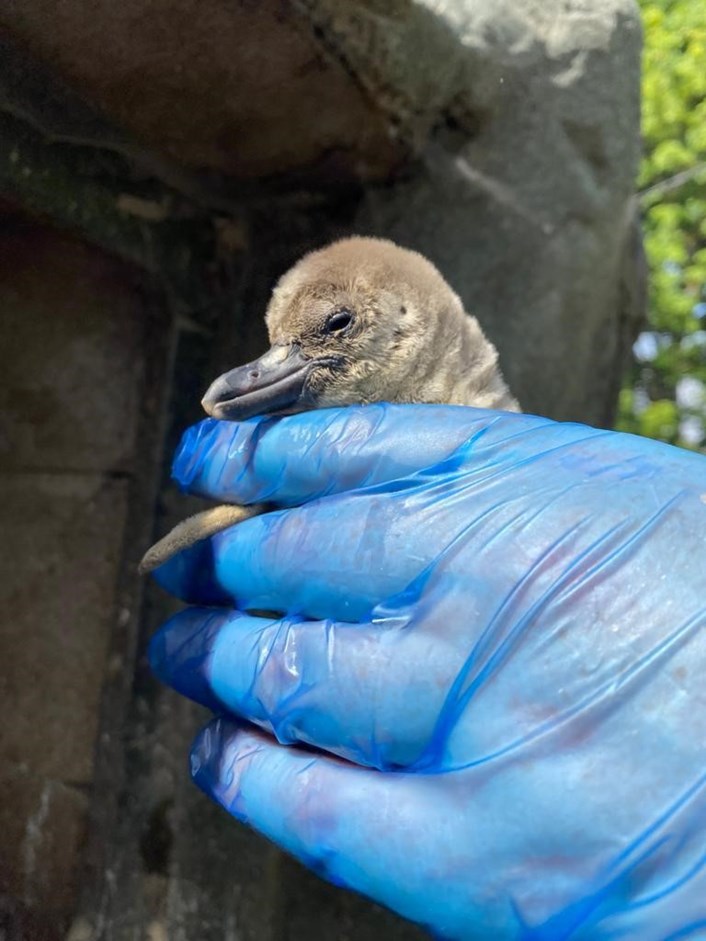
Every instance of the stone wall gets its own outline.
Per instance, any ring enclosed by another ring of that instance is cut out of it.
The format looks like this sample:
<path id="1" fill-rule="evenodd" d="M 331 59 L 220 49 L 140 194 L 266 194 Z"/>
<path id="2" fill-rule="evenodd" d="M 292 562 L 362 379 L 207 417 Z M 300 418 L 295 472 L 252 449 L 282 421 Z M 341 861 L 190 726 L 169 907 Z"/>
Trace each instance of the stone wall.
<path id="1" fill-rule="evenodd" d="M 329 887 L 219 812 L 188 782 L 187 747 L 204 714 L 156 685 L 144 663 L 145 640 L 171 609 L 168 599 L 136 577 L 135 564 L 154 534 L 193 507 L 168 484 L 168 457 L 184 425 L 199 418 L 199 395 L 217 371 L 258 354 L 265 345 L 261 315 L 274 279 L 305 250 L 351 232 L 385 235 L 429 254 L 499 346 L 504 371 L 524 408 L 561 418 L 609 424 L 626 352 L 642 315 L 644 276 L 632 195 L 638 153 L 639 21 L 633 0 L 263 0 L 123 0 L 9 0 L 0 7 L 0 366 L 4 372 L 0 458 L 5 486 L 1 578 L 3 593 L 0 756 L 0 934 L 9 939 L 290 939 L 413 938 L 420 932 L 357 897 Z"/>

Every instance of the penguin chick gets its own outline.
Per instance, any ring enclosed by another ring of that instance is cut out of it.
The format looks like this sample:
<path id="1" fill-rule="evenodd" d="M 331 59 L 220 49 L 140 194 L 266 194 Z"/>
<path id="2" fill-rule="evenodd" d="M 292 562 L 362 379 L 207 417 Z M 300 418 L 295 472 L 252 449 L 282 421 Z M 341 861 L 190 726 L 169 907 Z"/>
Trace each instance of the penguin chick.
<path id="1" fill-rule="evenodd" d="M 382 239 L 352 237 L 306 255 L 283 276 L 275 288 L 265 316 L 272 347 L 262 358 L 224 374 L 211 385 L 202 402 L 206 412 L 216 418 L 238 420 L 260 414 L 367 403 L 376 401 L 459 404 L 513 411 L 520 407 L 511 396 L 498 367 L 496 349 L 484 335 L 477 320 L 466 313 L 459 298 L 427 258 Z"/>
<path id="2" fill-rule="evenodd" d="M 223 374 L 210 385 L 201 404 L 213 418 L 238 421 L 257 415 L 293 413 L 310 409 L 377 402 L 457 404 L 509 411 L 520 411 L 500 372 L 496 349 L 435 267 L 423 256 L 383 239 L 351 237 L 304 256 L 278 281 L 265 315 L 271 347 L 261 358 Z M 180 550 L 267 508 L 221 505 L 186 519 L 148 551 L 139 567 L 142 573 L 152 570 Z"/>

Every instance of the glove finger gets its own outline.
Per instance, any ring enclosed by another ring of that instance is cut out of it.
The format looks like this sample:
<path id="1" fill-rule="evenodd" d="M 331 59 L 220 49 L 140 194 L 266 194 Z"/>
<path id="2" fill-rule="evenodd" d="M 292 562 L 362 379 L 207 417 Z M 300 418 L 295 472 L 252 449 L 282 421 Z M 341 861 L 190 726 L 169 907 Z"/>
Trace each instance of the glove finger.
<path id="1" fill-rule="evenodd" d="M 400 633 L 402 617 L 393 627 L 258 618 L 240 612 L 191 609 L 177 614 L 153 637 L 149 652 L 151 667 L 162 680 L 184 695 L 216 711 L 226 711 L 271 731 L 282 744 L 305 743 L 362 764 L 378 767 L 409 766 L 426 750 L 443 697 L 444 681 L 453 665 L 445 644 L 412 637 L 409 651 Z M 424 643 L 423 657 L 417 648 Z M 417 670 L 404 664 L 417 663 Z"/>
<path id="2" fill-rule="evenodd" d="M 173 477 L 183 488 L 221 501 L 247 504 L 264 501 L 293 506 L 331 493 L 389 482 L 445 461 L 461 447 L 467 447 L 490 426 L 498 422 L 512 435 L 523 429 L 554 424 L 546 419 L 451 406 L 418 405 L 413 407 L 379 404 L 309 412 L 280 419 L 263 419 L 234 423 L 206 420 L 186 431 L 174 460 Z"/>
<path id="3" fill-rule="evenodd" d="M 433 496 L 408 491 L 392 501 L 384 495 L 359 494 L 354 501 L 334 497 L 304 507 L 269 513 L 247 520 L 175 556 L 153 573 L 162 588 L 189 603 L 236 606 L 243 610 L 268 610 L 313 618 L 328 617 L 354 622 L 367 618 L 373 607 L 403 590 L 432 558 L 437 543 L 431 538 L 432 519 L 444 512 L 433 504 Z M 444 523 L 441 544 L 453 538 L 454 532 L 468 524 L 457 514 Z M 428 539 L 415 541 L 414 527 L 428 527 Z"/>
<path id="4" fill-rule="evenodd" d="M 199 787 L 234 817 L 258 830 L 330 882 L 358 891 L 416 921 L 435 926 L 447 936 L 459 937 L 459 923 L 477 915 L 467 897 L 474 894 L 465 887 L 460 895 L 456 883 L 466 881 L 463 855 L 478 854 L 471 841 L 462 854 L 458 848 L 458 828 L 466 825 L 460 811 L 439 822 L 434 806 L 443 805 L 438 780 L 426 778 L 423 782 L 405 774 L 385 775 L 300 749 L 281 747 L 262 733 L 219 718 L 209 725 L 196 740 L 191 755 L 191 774 Z M 444 856 L 453 849 L 453 863 Z M 487 920 L 489 905 L 485 905 L 483 915 Z"/>
<path id="5" fill-rule="evenodd" d="M 149 574 L 163 589 L 186 603 L 217 606 L 230 606 L 233 602 L 233 595 L 222 587 L 216 579 L 216 569 L 214 560 L 215 546 L 213 539 L 205 539 L 174 555 Z"/>
<path id="6" fill-rule="evenodd" d="M 373 608 L 402 593 L 426 569 L 437 564 L 443 552 L 485 519 L 485 529 L 477 531 L 478 554 L 471 568 L 466 560 L 457 563 L 469 579 L 476 567 L 481 575 L 490 564 L 495 588 L 506 554 L 494 538 L 496 532 L 535 512 L 543 497 L 541 489 L 531 493 L 528 484 L 509 500 L 504 484 L 505 476 L 496 474 L 489 483 L 480 483 L 471 500 L 471 483 L 465 484 L 463 511 L 453 495 L 440 499 L 439 487 L 422 485 L 382 492 L 374 488 L 351 495 L 334 495 L 304 506 L 268 513 L 244 521 L 177 556 L 155 571 L 156 580 L 169 592 L 190 603 L 234 605 L 242 610 L 265 610 L 312 618 L 332 617 L 337 620 L 355 622 L 368 619 Z M 543 476 L 536 487 L 545 485 Z"/>
<path id="7" fill-rule="evenodd" d="M 601 752 L 577 753 L 572 764 L 533 759 L 493 769 L 475 768 L 458 775 L 383 774 L 300 749 L 280 747 L 262 733 L 218 719 L 202 732 L 191 751 L 191 771 L 197 785 L 236 818 L 253 826 L 330 881 L 361 892 L 450 938 L 490 937 L 494 939 L 620 936 L 651 939 L 694 937 L 702 923 L 705 874 L 702 836 L 704 777 L 701 772 L 677 800 L 654 817 L 645 816 L 644 793 L 638 786 L 631 803 L 596 781 L 596 768 L 616 768 Z M 620 764 L 616 784 L 630 791 L 630 768 Z M 685 929 L 674 933 L 675 915 Z"/>

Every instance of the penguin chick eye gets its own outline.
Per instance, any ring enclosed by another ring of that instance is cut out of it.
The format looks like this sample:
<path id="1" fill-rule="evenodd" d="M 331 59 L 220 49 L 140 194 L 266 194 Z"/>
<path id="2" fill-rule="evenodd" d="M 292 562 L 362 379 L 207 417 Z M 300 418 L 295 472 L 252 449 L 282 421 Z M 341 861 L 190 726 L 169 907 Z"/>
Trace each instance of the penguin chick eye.
<path id="1" fill-rule="evenodd" d="M 353 323 L 354 317 L 353 313 L 346 309 L 342 309 L 329 316 L 324 326 L 324 332 L 329 334 L 334 333 L 340 333 L 345 330 Z"/>

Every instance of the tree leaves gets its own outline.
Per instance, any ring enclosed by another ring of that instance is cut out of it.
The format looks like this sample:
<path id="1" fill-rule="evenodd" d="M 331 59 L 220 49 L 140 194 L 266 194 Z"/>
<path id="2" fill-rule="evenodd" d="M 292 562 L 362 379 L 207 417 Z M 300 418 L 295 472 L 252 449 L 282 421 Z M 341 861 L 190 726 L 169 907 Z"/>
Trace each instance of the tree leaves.
<path id="1" fill-rule="evenodd" d="M 706 451 L 706 66 L 706 4 L 698 0 L 640 0 L 644 29 L 642 124 L 644 150 L 639 183 L 642 194 L 645 246 L 650 268 L 649 325 L 634 346 L 635 358 L 620 398 L 618 428 Z M 691 382 L 691 396 L 680 394 L 685 378 Z"/>

